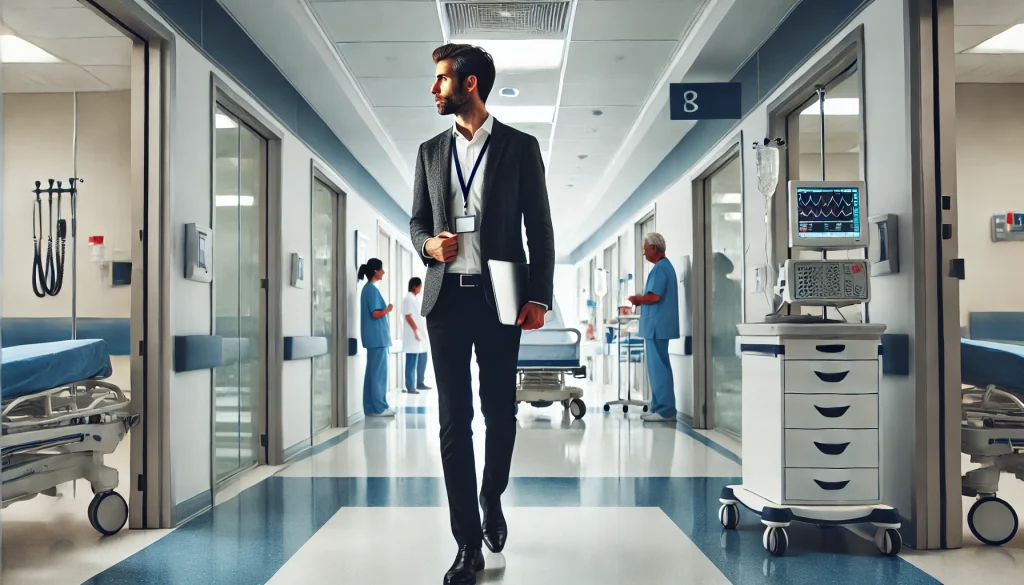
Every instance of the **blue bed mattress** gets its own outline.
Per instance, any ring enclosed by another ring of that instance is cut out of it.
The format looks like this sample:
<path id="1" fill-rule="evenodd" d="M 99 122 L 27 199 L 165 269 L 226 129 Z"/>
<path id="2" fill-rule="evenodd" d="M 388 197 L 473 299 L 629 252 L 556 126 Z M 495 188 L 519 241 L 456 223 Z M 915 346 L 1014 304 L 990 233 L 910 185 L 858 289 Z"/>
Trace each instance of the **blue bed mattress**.
<path id="1" fill-rule="evenodd" d="M 1024 346 L 1020 345 L 965 339 L 961 339 L 961 383 L 984 388 L 993 384 L 1002 389 L 1024 393 Z"/>
<path id="2" fill-rule="evenodd" d="M 576 342 L 577 338 L 574 334 L 562 331 L 547 331 L 543 329 L 523 333 L 518 359 L 518 367 L 576 367 L 580 366 L 579 353 L 579 348 Z"/>
<path id="3" fill-rule="evenodd" d="M 2 367 L 0 371 L 0 382 L 3 400 L 8 400 L 60 387 L 68 384 L 93 378 L 105 378 L 113 374 L 106 342 L 102 340 L 70 340 L 57 342 L 25 345 L 1 349 Z"/>

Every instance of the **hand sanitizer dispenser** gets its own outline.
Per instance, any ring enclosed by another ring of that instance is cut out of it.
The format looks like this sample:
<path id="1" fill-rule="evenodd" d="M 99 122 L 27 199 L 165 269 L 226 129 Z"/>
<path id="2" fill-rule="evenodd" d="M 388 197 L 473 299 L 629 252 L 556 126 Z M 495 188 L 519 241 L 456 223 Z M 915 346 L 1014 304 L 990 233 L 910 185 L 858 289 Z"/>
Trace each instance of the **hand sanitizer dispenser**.
<path id="1" fill-rule="evenodd" d="M 212 229 L 200 226 L 194 223 L 185 224 L 185 278 L 193 281 L 209 283 L 213 278 L 213 233 Z"/>

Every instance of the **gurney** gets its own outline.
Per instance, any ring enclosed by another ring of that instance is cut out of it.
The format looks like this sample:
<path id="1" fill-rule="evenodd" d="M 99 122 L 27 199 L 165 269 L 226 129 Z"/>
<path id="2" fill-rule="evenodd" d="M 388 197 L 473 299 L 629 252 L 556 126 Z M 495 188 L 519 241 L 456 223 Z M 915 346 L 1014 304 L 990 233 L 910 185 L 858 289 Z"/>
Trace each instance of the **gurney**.
<path id="1" fill-rule="evenodd" d="M 972 462 L 981 466 L 962 475 L 962 494 L 976 499 L 968 514 L 968 528 L 982 543 L 999 546 L 1012 540 L 1018 529 L 1018 516 L 1011 505 L 996 496 L 1001 473 L 1012 473 L 1020 480 L 1024 480 L 1024 375 L 1024 345 L 961 339 L 961 380 L 963 385 L 961 451 L 971 457 Z"/>
<path id="2" fill-rule="evenodd" d="M 565 328 L 559 306 L 555 303 L 552 310 L 552 318 L 539 330 L 522 332 L 517 366 L 518 376 L 516 396 L 517 403 L 528 403 L 537 407 L 546 407 L 558 402 L 577 419 L 582 419 L 586 412 L 586 406 L 582 399 L 583 389 L 566 384 L 568 378 L 585 379 L 587 375 L 586 366 L 581 364 L 581 333 L 575 329 Z"/>
<path id="3" fill-rule="evenodd" d="M 94 495 L 88 513 L 92 526 L 104 536 L 120 532 L 127 520 L 128 508 L 124 498 L 115 491 L 118 485 L 118 471 L 103 464 L 103 456 L 113 453 L 130 428 L 138 424 L 139 416 L 128 411 L 129 399 L 119 387 L 102 380 L 113 374 L 106 342 L 101 340 L 76 340 L 3 348 L 0 381 L 2 388 L 2 440 L 0 446 L 2 461 L 2 507 L 33 498 L 40 494 L 57 497 L 57 486 L 80 479 L 90 482 Z"/>

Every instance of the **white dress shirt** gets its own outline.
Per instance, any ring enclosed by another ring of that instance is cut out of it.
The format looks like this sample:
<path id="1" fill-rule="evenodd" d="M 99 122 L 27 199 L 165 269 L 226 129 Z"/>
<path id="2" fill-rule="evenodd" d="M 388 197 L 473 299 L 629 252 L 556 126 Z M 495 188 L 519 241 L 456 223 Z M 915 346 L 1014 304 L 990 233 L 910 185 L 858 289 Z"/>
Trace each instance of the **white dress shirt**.
<path id="1" fill-rule="evenodd" d="M 458 234 L 458 253 L 456 259 L 445 267 L 447 272 L 457 274 L 481 274 L 482 268 L 479 230 L 485 171 L 490 151 L 488 146 L 488 152 L 484 153 L 470 187 L 468 201 L 464 197 L 456 168 L 456 161 L 454 155 L 451 162 L 450 215 L 449 219 L 450 225 L 455 226 L 455 217 L 466 215 L 476 215 L 476 232 Z M 458 130 L 457 125 L 453 126 L 454 142 L 464 181 L 468 182 L 485 143 L 492 134 L 494 117 L 489 115 L 470 141 Z"/>

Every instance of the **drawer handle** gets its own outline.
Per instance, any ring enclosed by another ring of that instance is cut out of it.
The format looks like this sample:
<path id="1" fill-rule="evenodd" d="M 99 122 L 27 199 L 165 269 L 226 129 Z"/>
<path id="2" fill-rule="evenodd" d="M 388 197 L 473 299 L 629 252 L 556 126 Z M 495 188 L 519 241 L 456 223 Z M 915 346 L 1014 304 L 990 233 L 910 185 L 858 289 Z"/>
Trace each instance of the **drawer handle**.
<path id="1" fill-rule="evenodd" d="M 843 489 L 851 482 L 848 480 L 836 482 L 828 482 L 815 479 L 815 483 L 822 489 L 828 491 L 838 491 Z"/>
<path id="2" fill-rule="evenodd" d="M 814 371 L 815 375 L 822 381 L 828 383 L 837 383 L 841 382 L 846 378 L 849 373 L 849 371 L 840 372 L 836 373 L 828 373 L 824 372 Z"/>
<path id="3" fill-rule="evenodd" d="M 836 444 L 814 442 L 814 444 L 820 452 L 826 455 L 836 456 L 843 454 L 850 444 L 849 442 Z"/>
<path id="4" fill-rule="evenodd" d="M 815 405 L 814 408 L 823 416 L 827 418 L 839 418 L 845 415 L 848 410 L 849 410 L 850 406 L 834 407 L 822 407 Z"/>
<path id="5" fill-rule="evenodd" d="M 830 345 L 816 345 L 816 350 L 822 353 L 828 353 L 832 354 L 839 353 L 845 351 L 846 346 L 842 344 L 834 344 Z"/>

